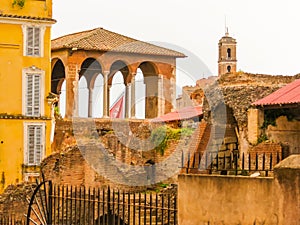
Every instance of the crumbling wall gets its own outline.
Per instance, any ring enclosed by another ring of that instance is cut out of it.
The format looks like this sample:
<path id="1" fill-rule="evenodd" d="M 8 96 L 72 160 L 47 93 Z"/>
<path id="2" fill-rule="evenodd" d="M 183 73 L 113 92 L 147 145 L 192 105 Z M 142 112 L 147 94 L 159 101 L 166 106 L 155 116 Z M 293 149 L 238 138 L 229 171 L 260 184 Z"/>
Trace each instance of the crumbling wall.
<path id="1" fill-rule="evenodd" d="M 244 73 L 242 72 L 236 72 L 238 73 L 226 74 L 221 76 L 212 84 L 203 88 L 204 90 L 205 96 L 203 108 L 204 119 L 213 124 L 214 116 L 218 114 L 216 113 L 219 106 L 223 104 L 232 110 L 233 117 L 237 123 L 237 134 L 239 149 L 240 153 L 247 153 L 251 146 L 248 140 L 248 121 L 248 114 L 248 110 L 252 107 L 251 104 L 256 101 L 272 93 L 287 84 L 299 78 L 300 75 L 292 76 L 276 76 Z"/>
<path id="2" fill-rule="evenodd" d="M 151 131 L 159 127 L 165 125 L 160 123 L 150 123 L 149 121 L 106 120 L 99 119 L 91 121 L 91 120 L 78 119 L 77 121 L 59 121 L 56 125 L 56 133 L 53 148 L 54 154 L 43 161 L 42 169 L 47 179 L 51 179 L 56 183 L 70 185 L 80 185 L 100 187 L 108 185 L 124 189 L 132 189 L 126 185 L 122 185 L 116 182 L 121 174 L 111 172 L 108 178 L 104 176 L 108 174 L 101 174 L 95 167 L 94 162 L 90 161 L 90 158 L 95 159 L 99 156 L 97 151 L 100 151 L 99 147 L 101 144 L 103 150 L 108 154 L 112 156 L 119 162 L 132 167 L 138 167 L 161 163 L 163 164 L 165 160 L 168 160 L 168 164 L 179 170 L 180 164 L 180 156 L 176 158 L 171 157 L 176 149 L 186 151 L 192 143 L 189 135 L 185 136 L 181 136 L 178 140 L 168 140 L 168 144 L 164 151 L 160 152 L 152 146 L 151 150 Z M 177 183 L 176 172 L 170 179 L 161 182 L 172 183 Z M 178 128 L 178 122 L 170 122 L 169 127 Z M 83 156 L 87 151 L 95 156 L 91 157 L 89 154 L 88 158 Z M 156 174 L 158 176 L 166 171 L 159 172 L 157 169 Z M 149 185 L 149 187 L 142 187 L 147 189 L 153 185 Z M 119 168 L 123 170 L 126 168 Z M 142 141 L 147 140 L 147 142 Z"/>
<path id="3" fill-rule="evenodd" d="M 289 146 L 288 153 L 285 153 L 285 155 L 290 154 L 300 154 L 300 146 L 299 142 L 300 138 L 300 121 L 296 120 L 292 121 L 289 121 L 286 116 L 282 116 L 276 119 L 276 124 L 275 126 L 269 125 L 266 131 L 266 134 L 269 140 L 273 142 L 281 143 L 286 145 Z"/>
<path id="4" fill-rule="evenodd" d="M 259 177 L 254 178 L 237 176 L 180 175 L 178 189 L 178 206 L 179 224 L 184 225 L 207 224 L 241 224 L 245 225 L 282 224 L 296 225 L 300 224 L 300 200 L 299 196 L 300 190 L 300 155 L 293 155 L 284 160 L 277 165 L 274 172 L 275 178 Z"/>

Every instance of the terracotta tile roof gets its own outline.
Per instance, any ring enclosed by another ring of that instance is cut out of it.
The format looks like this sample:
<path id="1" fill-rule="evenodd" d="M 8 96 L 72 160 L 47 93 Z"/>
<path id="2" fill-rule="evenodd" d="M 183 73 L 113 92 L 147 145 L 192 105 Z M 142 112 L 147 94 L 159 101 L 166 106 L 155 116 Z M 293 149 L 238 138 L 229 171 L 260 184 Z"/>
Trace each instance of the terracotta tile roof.
<path id="1" fill-rule="evenodd" d="M 278 105 L 291 104 L 300 103 L 300 79 L 298 79 L 290 83 L 276 91 L 269 95 L 264 98 L 252 103 L 252 105 L 260 106 L 271 105 Z"/>
<path id="2" fill-rule="evenodd" d="M 177 120 L 177 121 L 181 120 L 185 120 L 194 118 L 203 115 L 202 107 L 200 106 L 189 106 L 191 107 L 186 107 L 182 109 L 171 112 L 159 117 L 152 119 L 152 122 L 162 122 L 173 121 Z"/>
<path id="3" fill-rule="evenodd" d="M 57 21 L 51 18 L 39 17 L 27 16 L 21 15 L 5 14 L 0 13 L 0 17 L 5 18 L 11 18 L 24 19 L 33 20 L 44 21 L 51 22 L 55 23 Z"/>
<path id="4" fill-rule="evenodd" d="M 185 55 L 179 52 L 175 51 L 148 43 L 144 42 L 112 32 L 102 28 L 98 28 L 90 30 L 76 33 L 63 36 L 52 40 L 52 50 L 65 49 L 65 48 L 70 49 L 74 48 L 86 50 L 109 51 L 131 53 L 147 54 L 154 55 L 158 55 L 178 57 L 185 57 Z"/>

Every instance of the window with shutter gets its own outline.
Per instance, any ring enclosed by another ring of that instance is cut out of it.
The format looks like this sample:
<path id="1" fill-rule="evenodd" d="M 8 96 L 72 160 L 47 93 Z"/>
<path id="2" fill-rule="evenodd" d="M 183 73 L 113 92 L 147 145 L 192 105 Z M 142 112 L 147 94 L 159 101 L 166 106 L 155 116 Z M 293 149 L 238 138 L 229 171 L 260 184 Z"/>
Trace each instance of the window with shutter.
<path id="1" fill-rule="evenodd" d="M 38 27 L 27 27 L 27 32 L 26 51 L 26 55 L 29 56 L 41 56 L 41 29 Z"/>
<path id="2" fill-rule="evenodd" d="M 41 95 L 40 91 L 41 87 L 41 75 L 39 74 L 26 74 L 26 115 L 29 116 L 40 116 L 41 114 L 41 101 L 40 97 Z"/>
<path id="3" fill-rule="evenodd" d="M 27 135 L 27 144 L 26 154 L 25 159 L 26 157 L 25 163 L 28 165 L 39 165 L 41 162 L 43 155 L 43 125 L 40 125 L 34 124 L 32 125 L 27 125 L 26 129 Z"/>

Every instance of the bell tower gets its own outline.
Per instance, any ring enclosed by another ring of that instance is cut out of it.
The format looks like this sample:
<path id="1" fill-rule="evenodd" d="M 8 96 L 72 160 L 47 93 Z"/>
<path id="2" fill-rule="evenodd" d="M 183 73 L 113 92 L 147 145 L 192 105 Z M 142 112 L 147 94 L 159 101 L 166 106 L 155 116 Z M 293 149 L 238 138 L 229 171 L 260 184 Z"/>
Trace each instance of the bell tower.
<path id="1" fill-rule="evenodd" d="M 226 28 L 225 36 L 223 36 L 219 41 L 219 45 L 218 43 L 219 49 L 218 68 L 218 74 L 219 76 L 223 74 L 236 72 L 237 59 L 236 58 L 236 45 L 237 43 L 235 39 L 229 36 L 228 28 Z"/>

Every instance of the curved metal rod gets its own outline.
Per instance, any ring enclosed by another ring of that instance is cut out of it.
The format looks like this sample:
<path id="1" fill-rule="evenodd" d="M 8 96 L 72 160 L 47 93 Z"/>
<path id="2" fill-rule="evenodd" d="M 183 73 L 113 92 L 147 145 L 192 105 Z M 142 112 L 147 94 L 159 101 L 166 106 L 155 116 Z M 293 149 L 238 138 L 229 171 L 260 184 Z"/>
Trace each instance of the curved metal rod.
<path id="1" fill-rule="evenodd" d="M 51 181 L 43 181 L 43 182 L 38 185 L 34 191 L 34 192 L 30 200 L 29 206 L 28 209 L 27 216 L 26 225 L 30 225 L 30 224 L 31 218 L 30 220 L 31 206 L 33 205 L 34 201 L 35 198 L 37 193 L 43 185 L 44 185 L 48 182 L 49 182 L 50 185 L 51 183 Z"/>

